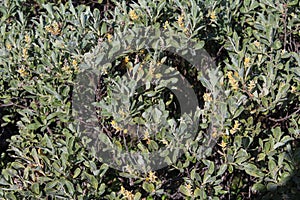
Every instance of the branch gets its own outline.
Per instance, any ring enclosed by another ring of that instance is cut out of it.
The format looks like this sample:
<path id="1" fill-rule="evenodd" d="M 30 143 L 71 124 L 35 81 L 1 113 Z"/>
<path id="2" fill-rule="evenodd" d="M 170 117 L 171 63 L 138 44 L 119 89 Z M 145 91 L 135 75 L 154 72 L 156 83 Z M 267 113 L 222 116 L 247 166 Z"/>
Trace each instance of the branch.
<path id="1" fill-rule="evenodd" d="M 293 116 L 291 115 L 297 114 L 300 110 L 300 108 L 299 108 L 291 114 L 283 118 L 277 119 L 269 117 L 268 119 L 275 122 L 281 122 L 286 120 L 290 118 L 291 117 Z"/>

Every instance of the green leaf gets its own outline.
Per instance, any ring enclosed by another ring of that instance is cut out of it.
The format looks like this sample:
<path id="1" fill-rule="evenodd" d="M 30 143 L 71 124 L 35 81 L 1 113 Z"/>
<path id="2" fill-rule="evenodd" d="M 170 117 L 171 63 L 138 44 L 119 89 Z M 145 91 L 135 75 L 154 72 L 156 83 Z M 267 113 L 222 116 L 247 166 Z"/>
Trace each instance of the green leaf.
<path id="1" fill-rule="evenodd" d="M 17 200 L 16 196 L 12 193 L 7 193 L 6 198 L 12 200 Z"/>
<path id="2" fill-rule="evenodd" d="M 45 188 L 49 188 L 49 189 L 53 188 L 60 183 L 59 182 L 58 180 L 55 180 L 46 184 Z"/>
<path id="3" fill-rule="evenodd" d="M 109 168 L 110 167 L 106 164 L 102 164 L 100 168 L 101 173 L 100 174 L 100 175 L 98 176 L 103 177 Z"/>
<path id="4" fill-rule="evenodd" d="M 31 154 L 36 164 L 40 165 L 39 157 L 38 156 L 37 152 L 35 148 L 33 148 L 31 152 Z"/>
<path id="5" fill-rule="evenodd" d="M 151 140 L 149 146 L 149 150 L 157 150 L 158 149 L 158 145 L 155 141 Z"/>
<path id="6" fill-rule="evenodd" d="M 234 114 L 233 119 L 238 117 L 244 110 L 244 106 L 239 107 L 237 110 L 236 110 Z"/>
<path id="7" fill-rule="evenodd" d="M 97 190 L 98 186 L 98 181 L 94 176 L 90 176 L 90 181 L 92 182 L 90 182 L 93 187 L 93 188 Z"/>
<path id="8" fill-rule="evenodd" d="M 277 184 L 269 182 L 267 185 L 267 190 L 270 191 L 276 191 L 278 186 Z"/>
<path id="9" fill-rule="evenodd" d="M 51 16 L 52 19 L 55 18 L 53 12 L 53 10 L 51 4 L 42 4 L 42 5 L 47 11 Z"/>
<path id="10" fill-rule="evenodd" d="M 277 165 L 273 159 L 270 159 L 268 162 L 268 168 L 271 174 L 273 179 L 276 179 L 278 169 Z"/>
<path id="11" fill-rule="evenodd" d="M 25 168 L 24 165 L 18 162 L 14 162 L 10 165 L 14 168 L 17 169 Z"/>
<path id="12" fill-rule="evenodd" d="M 145 181 L 142 186 L 145 191 L 149 193 L 152 193 L 155 189 L 154 185 L 151 183 L 149 183 Z"/>
<path id="13" fill-rule="evenodd" d="M 258 169 L 256 165 L 249 163 L 247 164 L 246 165 L 245 163 L 244 168 L 247 174 L 251 175 L 251 176 L 263 178 L 265 174 Z"/>
<path id="14" fill-rule="evenodd" d="M 293 0 L 291 1 L 287 1 L 287 3 L 289 7 L 293 6 L 297 6 L 297 5 L 299 1 L 300 0 Z"/>
<path id="15" fill-rule="evenodd" d="M 227 169 L 227 164 L 225 163 L 221 165 L 217 174 L 217 176 L 220 176 L 224 174 L 224 173 Z"/>
<path id="16" fill-rule="evenodd" d="M 179 187 L 179 191 L 186 196 L 191 196 L 190 191 L 185 187 L 187 186 L 182 185 Z"/>
<path id="17" fill-rule="evenodd" d="M 272 131 L 273 135 L 276 140 L 276 141 L 280 141 L 282 134 L 281 129 L 278 125 L 275 129 L 272 129 Z"/>
<path id="18" fill-rule="evenodd" d="M 0 178 L 0 185 L 3 186 L 10 186 L 10 183 L 5 180 L 4 178 Z"/>
<path id="19" fill-rule="evenodd" d="M 266 187 L 261 183 L 256 183 L 252 186 L 252 190 L 254 191 L 258 191 L 261 192 L 265 190 Z"/>
<path id="20" fill-rule="evenodd" d="M 197 45 L 194 45 L 194 49 L 197 50 L 202 49 L 204 47 L 205 43 L 204 41 L 200 41 L 195 44 Z"/>
<path id="21" fill-rule="evenodd" d="M 74 188 L 73 184 L 68 180 L 65 180 L 64 183 L 67 188 L 68 192 L 72 195 L 73 195 L 75 191 Z"/>
<path id="22" fill-rule="evenodd" d="M 101 183 L 101 186 L 100 184 L 98 195 L 102 195 L 105 191 L 106 186 L 105 183 Z"/>
<path id="23" fill-rule="evenodd" d="M 237 164 L 241 164 L 246 161 L 249 157 L 247 151 L 243 149 L 240 149 L 237 154 L 236 157 L 235 163 Z"/>
<path id="24" fill-rule="evenodd" d="M 140 200 L 142 195 L 140 192 L 137 192 L 134 196 L 134 200 Z"/>
<path id="25" fill-rule="evenodd" d="M 197 197 L 199 197 L 202 193 L 202 191 L 198 188 L 196 188 L 194 192 L 194 196 Z"/>
<path id="26" fill-rule="evenodd" d="M 76 168 L 76 170 L 74 172 L 73 178 L 79 177 L 77 176 L 80 174 L 81 170 L 80 168 Z"/>
<path id="27" fill-rule="evenodd" d="M 102 24 L 101 29 L 101 33 L 102 35 L 107 33 L 107 26 L 105 22 L 103 23 Z"/>
<path id="28" fill-rule="evenodd" d="M 39 184 L 37 183 L 33 183 L 31 187 L 32 192 L 36 194 L 39 194 L 40 190 L 39 192 Z"/>
<path id="29" fill-rule="evenodd" d="M 56 98 L 59 100 L 62 100 L 61 96 L 54 90 L 47 86 L 43 86 L 44 89 L 51 94 Z"/>

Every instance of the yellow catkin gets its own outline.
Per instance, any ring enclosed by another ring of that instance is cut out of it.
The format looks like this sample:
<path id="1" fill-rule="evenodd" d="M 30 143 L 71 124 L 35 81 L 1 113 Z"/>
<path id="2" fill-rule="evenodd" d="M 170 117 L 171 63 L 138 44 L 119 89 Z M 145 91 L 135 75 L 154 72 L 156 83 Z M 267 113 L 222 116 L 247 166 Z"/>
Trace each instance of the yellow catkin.
<path id="1" fill-rule="evenodd" d="M 218 145 L 222 147 L 223 150 L 227 145 L 227 144 L 223 139 L 221 143 L 221 144 Z"/>
<path id="2" fill-rule="evenodd" d="M 235 123 L 233 127 L 230 131 L 231 134 L 235 134 L 239 129 L 240 131 L 240 126 L 239 128 L 240 124 L 239 122 L 235 120 Z"/>
<path id="3" fill-rule="evenodd" d="M 28 73 L 24 67 L 22 67 L 17 70 L 17 72 L 21 75 L 19 76 L 24 77 L 28 75 Z"/>
<path id="4" fill-rule="evenodd" d="M 146 181 L 153 182 L 153 183 L 156 182 L 157 176 L 156 177 L 155 172 L 150 171 L 148 174 L 147 179 L 146 177 Z"/>
<path id="5" fill-rule="evenodd" d="M 183 28 L 185 26 L 184 21 L 184 16 L 182 13 L 178 18 L 177 22 L 178 22 L 179 27 Z"/>
<path id="6" fill-rule="evenodd" d="M 297 91 L 297 87 L 295 86 L 291 86 L 291 93 L 296 93 Z"/>
<path id="7" fill-rule="evenodd" d="M 212 11 L 210 14 L 210 19 L 213 21 L 215 21 L 217 18 L 215 11 Z"/>
<path id="8" fill-rule="evenodd" d="M 29 35 L 27 33 L 25 36 L 25 41 L 28 45 L 31 41 L 31 39 Z"/>
<path id="9" fill-rule="evenodd" d="M 166 21 L 163 26 L 164 29 L 166 30 L 169 26 L 169 22 L 167 21 Z"/>
<path id="10" fill-rule="evenodd" d="M 260 46 L 260 42 L 256 40 L 255 42 L 254 40 L 254 44 L 258 49 Z"/>
<path id="11" fill-rule="evenodd" d="M 139 18 L 135 11 L 134 10 L 130 10 L 129 12 L 129 16 L 131 20 L 137 20 Z"/>
<path id="12" fill-rule="evenodd" d="M 25 47 L 22 51 L 22 56 L 24 60 L 27 60 L 28 56 L 28 49 L 26 48 Z"/>
<path id="13" fill-rule="evenodd" d="M 6 43 L 6 46 L 7 50 L 11 51 L 12 49 L 12 45 L 10 43 Z"/>
<path id="14" fill-rule="evenodd" d="M 204 93 L 203 98 L 205 102 L 209 102 L 212 101 L 212 98 L 210 93 Z"/>
<path id="15" fill-rule="evenodd" d="M 130 60 L 128 56 L 127 55 L 124 59 L 124 62 L 127 64 Z"/>
<path id="16" fill-rule="evenodd" d="M 238 90 L 239 89 L 239 85 L 237 80 L 233 77 L 233 73 L 234 72 L 231 71 L 227 72 L 227 76 L 229 80 L 229 84 L 230 84 L 233 90 Z M 237 75 L 239 74 L 234 74 Z"/>
<path id="17" fill-rule="evenodd" d="M 50 25 L 45 26 L 45 30 L 50 33 L 54 35 L 59 35 L 61 33 L 61 29 L 59 23 L 55 22 L 54 22 Z"/>
<path id="18" fill-rule="evenodd" d="M 113 36 L 112 35 L 108 33 L 106 36 L 109 43 L 110 41 L 111 43 Z"/>
<path id="19" fill-rule="evenodd" d="M 244 60 L 244 66 L 247 67 L 249 66 L 250 62 L 250 58 L 248 57 L 247 56 Z"/>
<path id="20" fill-rule="evenodd" d="M 255 86 L 255 84 L 253 80 L 251 80 L 248 85 L 247 88 L 249 92 L 251 92 Z"/>

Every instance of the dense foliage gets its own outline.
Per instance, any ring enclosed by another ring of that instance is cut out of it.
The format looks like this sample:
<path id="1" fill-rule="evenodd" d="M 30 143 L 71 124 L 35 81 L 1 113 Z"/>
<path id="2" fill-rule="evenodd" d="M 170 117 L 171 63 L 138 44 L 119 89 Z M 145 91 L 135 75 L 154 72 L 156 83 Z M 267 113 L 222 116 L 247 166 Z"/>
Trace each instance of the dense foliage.
<path id="1" fill-rule="evenodd" d="M 188 0 L 81 1 L 5 0 L 0 3 L 0 125 L 0 198 L 9 199 L 262 199 L 295 199 L 300 193 L 300 148 L 299 144 L 300 104 L 300 5 L 299 1 L 269 0 L 246 0 L 212 1 Z M 151 69 L 139 70 L 139 65 L 165 64 L 180 72 L 192 85 L 198 100 L 201 117 L 197 126 L 197 136 L 186 141 L 189 145 L 177 147 L 184 151 L 182 156 L 166 167 L 141 173 L 133 169 L 121 171 L 111 167 L 96 156 L 94 149 L 88 149 L 93 138 L 83 137 L 73 116 L 72 102 L 78 76 L 87 69 L 92 59 L 101 75 L 96 96 L 96 102 L 99 127 L 105 128 L 111 142 L 121 149 L 130 149 L 143 152 L 153 151 L 165 145 L 175 149 L 172 136 L 164 128 L 156 129 L 157 137 L 143 133 L 141 140 L 130 134 L 132 125 L 139 123 L 147 127 L 154 124 L 164 127 L 174 128 L 174 132 L 189 135 L 187 128 L 191 116 L 179 117 L 178 102 L 170 91 L 151 84 L 132 92 L 130 87 L 136 81 L 121 79 L 122 75 L 132 71 L 137 74 L 151 74 Z M 142 27 L 168 31 L 187 42 L 192 41 L 194 46 L 186 46 L 191 49 L 205 49 L 213 60 L 217 70 L 209 79 L 178 55 L 167 52 L 160 48 L 150 50 L 127 47 L 127 52 L 118 57 L 109 65 L 104 65 L 99 55 L 113 56 L 124 41 L 130 41 L 129 36 L 125 38 L 117 37 L 120 32 L 134 32 Z M 204 156 L 200 156 L 201 147 L 212 139 L 216 144 L 207 149 Z M 205 136 L 215 119 L 220 122 L 209 138 Z M 118 101 L 125 105 L 134 105 L 121 113 L 117 110 Z M 113 47 L 110 52 L 101 52 L 100 46 L 104 43 Z M 127 124 L 121 121 L 130 115 L 133 121 Z M 181 120 L 180 127 L 171 126 Z M 222 90 L 222 100 L 218 94 Z"/>

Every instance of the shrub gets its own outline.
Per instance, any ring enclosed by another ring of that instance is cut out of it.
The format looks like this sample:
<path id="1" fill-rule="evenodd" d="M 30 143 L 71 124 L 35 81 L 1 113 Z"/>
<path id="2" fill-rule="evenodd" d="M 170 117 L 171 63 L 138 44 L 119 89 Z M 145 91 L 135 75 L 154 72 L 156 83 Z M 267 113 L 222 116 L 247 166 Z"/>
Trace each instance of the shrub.
<path id="1" fill-rule="evenodd" d="M 1 154 L 0 197 L 7 199 L 174 199 L 211 199 L 296 198 L 299 193 L 299 117 L 300 59 L 299 52 L 300 42 L 299 1 L 209 1 L 102 1 L 96 3 L 63 1 L 48 3 L 41 1 L 5 1 L 1 3 L 0 82 L 0 122 Z M 152 168 L 138 169 L 128 166 L 122 170 L 97 156 L 98 151 L 106 152 L 104 146 L 94 146 L 96 140 L 117 146 L 116 152 L 125 151 L 152 152 L 169 144 L 168 148 L 182 153 L 175 157 L 165 155 L 168 165 L 156 170 Z M 94 104 L 97 108 L 97 120 L 92 123 L 93 128 L 101 128 L 109 136 L 100 138 L 84 134 L 75 112 L 74 101 L 83 95 L 95 94 Z M 180 111 L 180 99 L 172 91 L 158 85 L 179 81 L 178 72 L 191 85 L 195 92 L 198 107 L 184 115 Z M 214 61 L 215 68 L 200 71 L 195 68 L 196 64 L 184 58 L 185 51 L 190 52 L 204 49 Z M 171 67 L 160 73 L 176 77 L 173 79 L 161 79 L 158 73 L 151 74 L 151 64 Z M 143 133 L 139 138 L 135 135 L 137 124 L 141 127 L 148 127 L 157 135 Z M 78 79 L 92 84 L 97 92 L 78 87 Z M 198 116 L 200 121 L 196 125 L 196 136 L 192 138 L 190 126 Z M 141 31 L 153 30 L 157 35 L 151 34 L 138 41 Z M 144 41 L 158 41 L 166 38 L 155 46 L 145 48 Z M 96 81 L 80 77 L 94 72 Z M 163 47 L 164 43 L 176 48 L 172 52 Z M 144 78 L 147 84 L 135 87 Z M 130 73 L 140 78 L 128 79 Z M 168 37 L 162 36 L 160 32 L 166 32 Z M 176 40 L 166 40 L 172 36 Z M 153 77 L 160 82 L 153 82 Z"/>

